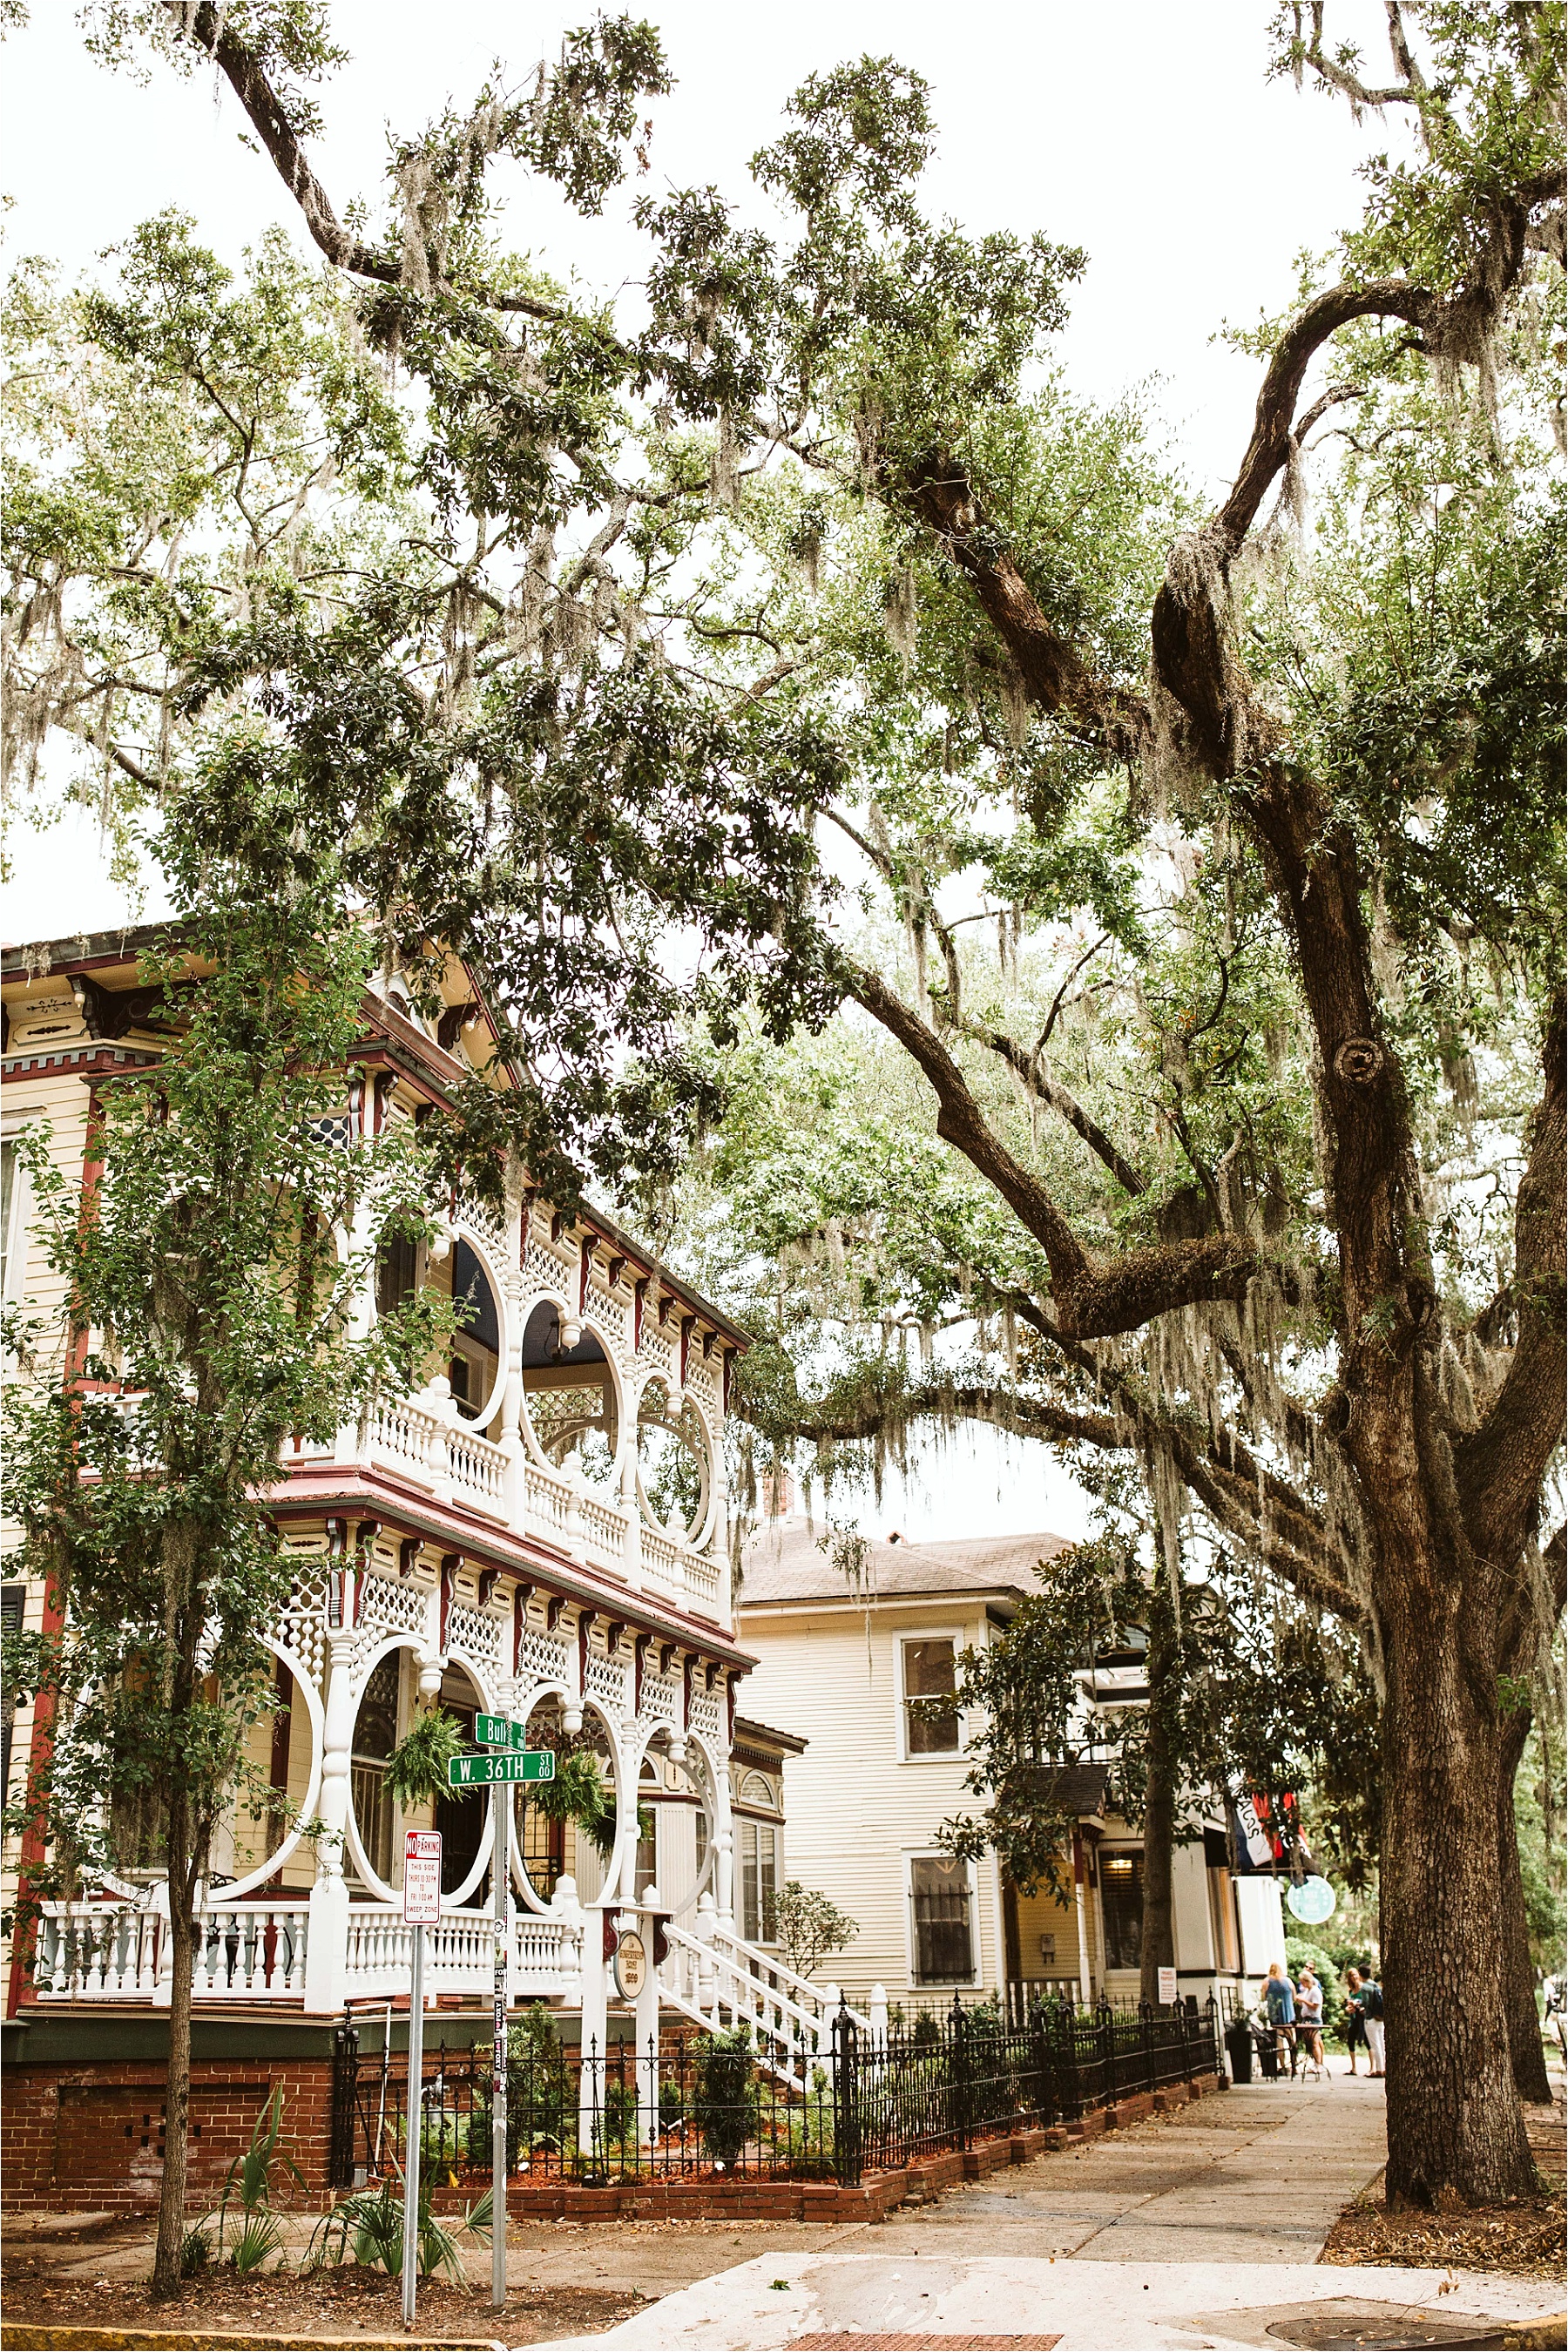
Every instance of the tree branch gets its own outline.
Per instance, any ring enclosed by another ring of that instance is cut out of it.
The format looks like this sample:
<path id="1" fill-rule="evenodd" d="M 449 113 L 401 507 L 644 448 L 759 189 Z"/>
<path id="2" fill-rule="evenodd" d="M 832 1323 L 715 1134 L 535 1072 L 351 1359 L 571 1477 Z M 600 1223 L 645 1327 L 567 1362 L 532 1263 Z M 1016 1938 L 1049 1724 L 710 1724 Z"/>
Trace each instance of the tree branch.
<path id="1" fill-rule="evenodd" d="M 1362 286 L 1341 283 L 1310 301 L 1286 330 L 1273 353 L 1257 403 L 1253 433 L 1231 490 L 1215 521 L 1228 555 L 1239 550 L 1271 482 L 1286 463 L 1298 402 L 1307 369 L 1321 345 L 1344 326 L 1363 317 L 1397 316 L 1419 327 L 1429 318 L 1435 306 L 1431 293 L 1405 280 L 1390 278 Z"/>
<path id="2" fill-rule="evenodd" d="M 904 1046 L 938 1094 L 937 1135 L 958 1149 L 1003 1197 L 1045 1251 L 1052 1276 L 1052 1297 L 1060 1330 L 1080 1339 L 1135 1329 L 1155 1316 L 1179 1307 L 1240 1296 L 1258 1264 L 1256 1246 L 1247 1237 L 1229 1234 L 1131 1249 L 1110 1256 L 1091 1257 L 1039 1181 L 1015 1159 L 986 1122 L 962 1072 L 932 1029 L 867 967 L 847 966 L 847 992 Z"/>
<path id="3" fill-rule="evenodd" d="M 944 1017 L 959 1033 L 988 1047 L 1012 1067 L 1028 1088 L 1056 1111 L 1100 1160 L 1130 1197 L 1139 1197 L 1147 1186 L 1093 1118 L 1061 1085 L 1010 1036 L 950 1010 Z"/>
<path id="4" fill-rule="evenodd" d="M 353 236 L 339 220 L 330 198 L 311 168 L 280 100 L 249 48 L 229 27 L 212 0 L 200 0 L 192 18 L 184 0 L 163 0 L 163 8 L 181 34 L 211 56 L 228 81 L 303 216 L 314 242 L 331 262 L 349 273 L 394 286 L 402 283 L 401 265 Z M 545 321 L 580 326 L 610 342 L 616 341 L 593 323 L 536 297 L 489 289 L 476 295 L 486 307 L 527 315 Z"/>
<path id="5" fill-rule="evenodd" d="M 1514 1300 L 1520 1332 L 1505 1382 L 1481 1425 L 1455 1447 L 1456 1474 L 1470 1537 L 1479 1553 L 1497 1563 L 1516 1559 L 1527 1540 L 1542 1479 L 1563 1434 L 1568 1350 L 1564 1329 L 1564 1197 L 1568 1185 L 1568 1090 L 1563 1071 L 1568 1045 L 1563 999 L 1558 996 L 1543 1044 L 1543 1090 L 1531 1123 L 1528 1160 L 1516 1202 Z"/>

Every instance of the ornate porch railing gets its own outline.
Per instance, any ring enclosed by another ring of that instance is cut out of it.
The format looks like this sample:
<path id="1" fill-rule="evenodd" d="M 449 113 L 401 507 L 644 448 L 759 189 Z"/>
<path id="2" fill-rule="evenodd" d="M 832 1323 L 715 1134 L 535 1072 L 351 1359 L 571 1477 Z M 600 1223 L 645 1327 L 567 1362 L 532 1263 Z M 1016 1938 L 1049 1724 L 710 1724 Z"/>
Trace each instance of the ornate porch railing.
<path id="1" fill-rule="evenodd" d="M 167 2001 L 173 1955 L 167 1919 L 160 1911 L 121 1901 L 75 1904 L 47 1902 L 39 1907 L 33 1985 L 39 2001 Z M 302 1998 L 309 1926 L 308 1906 L 217 1902 L 205 1906 L 197 1918 L 193 1990 L 195 2000 L 298 2000 Z"/>

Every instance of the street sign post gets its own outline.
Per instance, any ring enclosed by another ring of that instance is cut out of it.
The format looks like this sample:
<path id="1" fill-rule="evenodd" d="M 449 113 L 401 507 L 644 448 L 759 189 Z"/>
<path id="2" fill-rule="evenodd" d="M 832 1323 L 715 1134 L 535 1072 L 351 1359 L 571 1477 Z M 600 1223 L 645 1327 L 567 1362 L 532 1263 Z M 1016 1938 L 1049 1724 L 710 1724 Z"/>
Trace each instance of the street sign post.
<path id="1" fill-rule="evenodd" d="M 488 1753 L 464 1755 L 448 1760 L 447 1783 L 454 1790 L 489 1786 L 491 1793 L 491 1867 L 494 1933 L 492 2114 L 492 2305 L 499 2310 L 505 2306 L 508 2035 L 507 2020 L 510 1853 L 509 1788 L 513 1785 L 554 1780 L 555 1753 L 527 1748 L 526 1725 L 503 1717 L 479 1713 L 475 1724 L 475 1739 Z"/>
<path id="2" fill-rule="evenodd" d="M 480 1713 L 476 1718 L 474 1738 L 479 1746 L 523 1750 L 527 1748 L 526 1725 L 513 1719 Z"/>
<path id="3" fill-rule="evenodd" d="M 405 2138 L 402 2294 L 404 2326 L 413 2326 L 416 2299 L 418 2234 L 417 2222 L 422 2149 L 423 1984 L 426 1928 L 440 1917 L 442 1841 L 439 1832 L 405 1831 L 403 1897 L 404 1919 L 412 1928 L 412 1958 L 408 2040 L 407 2126 Z"/>
<path id="4" fill-rule="evenodd" d="M 491 1864 L 494 1934 L 493 1971 L 492 2159 L 492 2307 L 504 2309 L 506 2295 L 508 2031 L 507 2021 L 509 1912 L 510 1790 L 498 1780 L 491 1784 Z"/>
<path id="5" fill-rule="evenodd" d="M 555 1774 L 555 1758 L 552 1751 L 523 1749 L 464 1755 L 450 1759 L 447 1768 L 448 1785 L 454 1789 L 553 1780 Z"/>

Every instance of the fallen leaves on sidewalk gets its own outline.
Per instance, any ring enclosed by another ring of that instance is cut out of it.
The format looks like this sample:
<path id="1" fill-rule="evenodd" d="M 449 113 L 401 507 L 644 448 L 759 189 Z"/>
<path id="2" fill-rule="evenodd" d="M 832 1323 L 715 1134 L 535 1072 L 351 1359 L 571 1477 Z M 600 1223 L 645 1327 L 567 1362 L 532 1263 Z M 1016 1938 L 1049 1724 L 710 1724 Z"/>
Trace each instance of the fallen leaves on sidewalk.
<path id="1" fill-rule="evenodd" d="M 1527 2126 L 1536 2166 L 1552 2185 L 1541 2196 L 1493 2207 L 1460 2209 L 1438 2212 L 1389 2211 L 1383 2201 L 1382 2176 L 1343 2210 L 1326 2242 L 1319 2262 L 1337 2266 L 1441 2267 L 1562 2279 L 1568 2248 L 1565 2228 L 1563 2110 L 1560 2103 L 1552 2108 L 1526 2109 Z"/>
<path id="2" fill-rule="evenodd" d="M 103 2326 L 247 2329 L 280 2334 L 401 2332 L 399 2282 L 354 2266 L 305 2276 L 281 2270 L 240 2281 L 222 2270 L 188 2284 L 177 2302 L 151 2304 L 142 2280 L 68 2280 L 47 2275 L 42 2263 L 31 2277 L 25 2257 L 5 2265 L 5 2304 L 7 2321 L 37 2320 Z M 509 2343 L 538 2342 L 608 2328 L 637 2309 L 644 2299 L 634 2290 L 543 2286 L 510 2290 L 502 2324 Z M 418 2310 L 421 2333 L 438 2339 L 486 2337 L 496 2332 L 497 2318 L 483 2290 L 466 2294 L 442 2281 L 426 2281 L 419 2287 Z"/>

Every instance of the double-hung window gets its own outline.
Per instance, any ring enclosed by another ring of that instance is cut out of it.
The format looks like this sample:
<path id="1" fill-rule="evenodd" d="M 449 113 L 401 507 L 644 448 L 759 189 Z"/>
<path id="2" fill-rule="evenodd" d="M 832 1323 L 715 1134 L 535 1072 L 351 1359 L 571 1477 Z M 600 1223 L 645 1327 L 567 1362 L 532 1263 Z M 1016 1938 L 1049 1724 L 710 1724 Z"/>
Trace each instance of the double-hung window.
<path id="1" fill-rule="evenodd" d="M 950 1637 L 905 1638 L 900 1644 L 904 1740 L 904 1752 L 907 1758 L 957 1755 L 961 1749 L 961 1725 L 956 1703 L 956 1663 L 954 1641 Z"/>
<path id="2" fill-rule="evenodd" d="M 910 1897 L 911 1908 L 911 1946 L 914 1979 L 918 1984 L 971 1984 L 974 1979 L 973 1908 L 969 1865 L 952 1855 L 915 1855 L 910 1861 Z"/>
<path id="3" fill-rule="evenodd" d="M 776 1928 L 775 1906 L 777 1891 L 777 1832 L 771 1824 L 742 1818 L 738 1823 L 741 1861 L 742 1936 L 752 1943 L 772 1942 Z"/>

